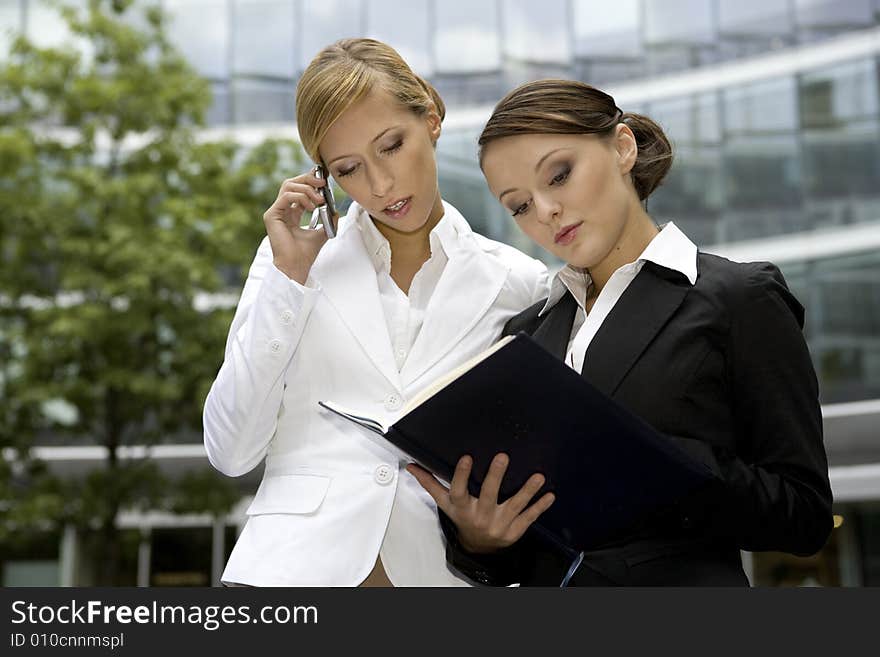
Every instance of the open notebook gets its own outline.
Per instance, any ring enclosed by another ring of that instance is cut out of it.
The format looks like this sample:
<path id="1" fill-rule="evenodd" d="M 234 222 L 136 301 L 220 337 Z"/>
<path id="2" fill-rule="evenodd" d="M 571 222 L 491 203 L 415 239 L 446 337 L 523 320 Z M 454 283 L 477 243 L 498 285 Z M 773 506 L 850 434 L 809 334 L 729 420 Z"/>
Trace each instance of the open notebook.
<path id="1" fill-rule="evenodd" d="M 557 501 L 539 518 L 540 531 L 564 546 L 581 550 L 602 544 L 616 533 L 627 529 L 646 515 L 680 500 L 716 478 L 709 468 L 683 452 L 674 443 L 602 393 L 523 333 L 508 337 L 434 383 L 407 404 L 398 419 L 388 426 L 368 415 L 324 401 L 319 405 L 369 430 L 374 439 L 404 460 L 418 463 L 448 483 L 460 456 L 470 454 L 474 463 L 468 489 L 476 497 L 493 456 L 502 451 L 509 455 L 510 463 L 499 493 L 500 502 L 515 493 L 535 471 L 545 474 L 546 483 L 535 499 L 552 489 Z"/>

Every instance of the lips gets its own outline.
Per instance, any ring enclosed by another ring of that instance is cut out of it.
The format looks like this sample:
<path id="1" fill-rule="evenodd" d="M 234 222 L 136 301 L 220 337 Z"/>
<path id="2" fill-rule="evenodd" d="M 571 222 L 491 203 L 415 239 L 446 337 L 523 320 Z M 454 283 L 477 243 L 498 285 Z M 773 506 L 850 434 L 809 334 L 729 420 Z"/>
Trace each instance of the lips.
<path id="1" fill-rule="evenodd" d="M 407 197 L 403 199 L 399 199 L 385 207 L 383 211 L 387 216 L 397 219 L 403 217 L 408 211 L 412 203 L 412 197 Z"/>
<path id="2" fill-rule="evenodd" d="M 576 236 L 578 229 L 582 224 L 584 222 L 579 222 L 564 227 L 556 233 L 554 240 L 556 244 L 565 245 L 570 244 Z"/>

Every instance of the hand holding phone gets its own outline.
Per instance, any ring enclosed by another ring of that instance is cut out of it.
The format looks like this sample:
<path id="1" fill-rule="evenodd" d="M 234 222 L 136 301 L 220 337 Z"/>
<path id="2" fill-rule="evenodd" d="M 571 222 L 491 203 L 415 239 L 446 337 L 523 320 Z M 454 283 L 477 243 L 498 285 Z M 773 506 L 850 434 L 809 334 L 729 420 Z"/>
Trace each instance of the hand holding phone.
<path id="1" fill-rule="evenodd" d="M 334 199 L 329 178 L 324 167 L 317 164 L 313 172 L 316 177 L 325 181 L 325 185 L 320 188 L 320 192 L 324 199 L 324 204 L 316 209 L 313 214 L 309 227 L 311 229 L 316 229 L 319 221 L 323 226 L 325 232 L 328 238 L 333 238 L 336 234 L 336 228 L 335 223 L 337 216 Z"/>
<path id="2" fill-rule="evenodd" d="M 272 251 L 275 266 L 293 280 L 304 285 L 311 267 L 323 245 L 336 233 L 335 209 L 331 210 L 333 199 L 326 177 L 317 175 L 314 168 L 305 173 L 286 180 L 282 183 L 275 201 L 264 213 L 263 218 Z M 304 212 L 313 212 L 311 228 L 315 228 L 323 216 L 323 229 L 313 230 L 301 224 Z M 325 214 L 317 211 L 324 210 Z"/>

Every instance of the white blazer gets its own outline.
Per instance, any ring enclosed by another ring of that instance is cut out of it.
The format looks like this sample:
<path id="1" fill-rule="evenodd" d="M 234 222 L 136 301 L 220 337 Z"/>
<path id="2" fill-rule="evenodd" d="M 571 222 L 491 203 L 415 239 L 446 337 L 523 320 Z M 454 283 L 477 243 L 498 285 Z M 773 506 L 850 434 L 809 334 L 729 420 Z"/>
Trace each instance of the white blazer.
<path id="1" fill-rule="evenodd" d="M 549 294 L 547 267 L 513 248 L 475 234 L 456 208 L 444 202 L 445 220 L 452 221 L 457 237 L 426 311 L 423 326 L 401 371 L 397 368 L 378 290 L 376 272 L 363 243 L 357 219 L 370 220 L 355 202 L 340 223 L 339 234 L 322 248 L 303 287 L 275 268 L 267 237 L 257 251 L 229 332 L 224 362 L 208 395 L 204 410 L 204 439 L 210 463 L 228 476 L 241 476 L 265 461 L 263 480 L 247 512 L 248 519 L 223 573 L 222 581 L 259 586 L 356 586 L 366 578 L 380 553 L 387 575 L 396 586 L 467 585 L 446 567 L 444 540 L 433 501 L 391 453 L 376 445 L 361 428 L 318 407 L 318 400 L 330 400 L 386 420 L 393 419 L 406 400 L 438 377 L 494 343 L 508 318 Z"/>

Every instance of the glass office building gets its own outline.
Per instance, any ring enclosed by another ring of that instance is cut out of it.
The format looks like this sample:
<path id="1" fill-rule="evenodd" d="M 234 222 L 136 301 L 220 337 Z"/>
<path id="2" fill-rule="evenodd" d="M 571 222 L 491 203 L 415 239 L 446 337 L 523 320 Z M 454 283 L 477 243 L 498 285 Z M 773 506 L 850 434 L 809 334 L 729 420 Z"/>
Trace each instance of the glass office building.
<path id="1" fill-rule="evenodd" d="M 806 333 L 820 382 L 837 526 L 823 552 L 806 560 L 777 554 L 743 554 L 754 584 L 880 585 L 880 309 L 880 0 L 617 0 L 613 5 L 593 0 L 414 0 L 404 3 L 388 0 L 163 0 L 172 17 L 171 36 L 189 60 L 213 84 L 214 102 L 209 119 L 213 127 L 246 143 L 260 136 L 295 135 L 295 86 L 301 72 L 321 46 L 346 36 L 371 36 L 391 43 L 442 95 L 449 109 L 438 151 L 443 195 L 468 217 L 476 230 L 558 264 L 530 244 L 487 192 L 477 165 L 475 140 L 494 103 L 518 82 L 545 77 L 574 77 L 609 90 L 625 111 L 643 112 L 660 121 L 674 143 L 677 159 L 665 183 L 650 200 L 649 210 L 658 221 L 674 220 L 702 249 L 740 260 L 768 259 L 778 264 L 807 310 Z M 132 532 L 132 567 L 139 583 L 214 582 L 243 516 L 233 513 L 225 524 L 202 519 L 126 517 Z M 23 31 L 41 43 L 50 44 L 66 38 L 60 20 L 39 0 L 0 0 L 0 25 Z M 74 581 L 64 556 L 76 539 L 58 535 L 57 548 L 5 571 L 6 582 L 27 571 Z M 175 576 L 174 565 L 162 560 L 163 545 L 178 545 L 189 532 L 214 560 L 194 565 Z M 172 446 L 165 458 L 179 466 L 204 459 L 198 444 Z M 243 493 L 251 495 L 258 480 L 244 479 Z M 0 54 L 7 48 L 9 35 L 0 32 Z M 46 456 L 64 462 L 62 449 Z"/>

